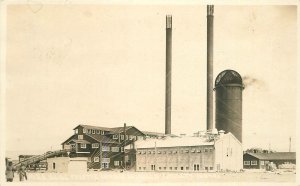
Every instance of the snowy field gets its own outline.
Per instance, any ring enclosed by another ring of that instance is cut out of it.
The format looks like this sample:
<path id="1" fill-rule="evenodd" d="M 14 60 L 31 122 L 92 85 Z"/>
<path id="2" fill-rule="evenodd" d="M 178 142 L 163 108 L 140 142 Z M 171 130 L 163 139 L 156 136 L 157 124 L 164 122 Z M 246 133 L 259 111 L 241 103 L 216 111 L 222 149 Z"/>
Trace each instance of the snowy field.
<path id="1" fill-rule="evenodd" d="M 197 182 L 296 182 L 296 176 L 295 172 L 283 172 L 279 173 L 269 172 L 254 172 L 232 173 L 196 173 L 162 172 L 134 172 L 128 171 L 124 172 L 116 171 L 103 171 L 99 172 L 95 171 L 91 171 L 83 174 L 51 173 L 40 173 L 28 172 L 28 182 L 38 182 L 57 181 L 61 182 L 70 181 L 80 182 L 83 181 L 108 183 L 110 182 L 133 183 L 153 183 L 174 182 L 178 183 Z M 18 182 L 18 176 L 16 173 L 15 177 L 14 182 Z"/>

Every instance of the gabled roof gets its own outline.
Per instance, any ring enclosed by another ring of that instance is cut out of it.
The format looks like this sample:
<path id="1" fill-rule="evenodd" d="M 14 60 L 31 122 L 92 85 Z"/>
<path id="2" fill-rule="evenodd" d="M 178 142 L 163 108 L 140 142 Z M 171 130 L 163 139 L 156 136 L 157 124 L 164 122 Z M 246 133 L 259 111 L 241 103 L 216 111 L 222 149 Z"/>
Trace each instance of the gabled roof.
<path id="1" fill-rule="evenodd" d="M 124 127 L 118 127 L 114 128 L 110 128 L 112 129 L 111 132 L 112 133 L 119 133 L 124 132 Z M 135 127 L 133 126 L 128 126 L 127 128 L 126 126 L 126 131 L 130 129 L 133 129 L 137 131 L 143 135 L 146 135 L 144 133 Z"/>
<path id="2" fill-rule="evenodd" d="M 173 137 L 167 136 L 166 138 L 160 139 L 149 139 L 136 141 L 135 145 L 137 149 L 147 148 L 164 147 L 170 147 L 189 146 L 205 146 L 214 145 L 214 141 L 207 141 L 207 138 L 193 137 Z"/>
<path id="3" fill-rule="evenodd" d="M 113 127 L 115 128 L 110 128 L 110 133 L 112 134 L 124 132 L 124 127 Z M 131 128 L 134 126 L 126 126 L 126 131 Z"/>
<path id="4" fill-rule="evenodd" d="M 165 136 L 178 137 L 177 135 L 171 134 L 167 134 L 155 132 L 146 131 L 142 131 L 145 135 L 152 136 L 164 137 Z"/>
<path id="5" fill-rule="evenodd" d="M 158 136 L 165 136 L 165 134 L 164 133 L 152 132 L 146 131 L 142 131 L 145 135 Z"/>
<path id="6" fill-rule="evenodd" d="M 111 128 L 103 127 L 88 125 L 81 125 L 81 124 L 77 126 L 72 130 L 74 130 L 81 126 L 87 129 L 93 129 L 107 131 L 111 131 Z"/>
<path id="7" fill-rule="evenodd" d="M 225 137 L 229 137 L 230 135 L 234 140 L 238 141 L 236 142 L 239 143 L 241 145 L 243 144 L 230 132 L 229 132 L 225 134 L 224 133 L 223 138 Z M 216 143 L 218 143 L 222 141 L 222 138 L 220 138 L 216 140 Z"/>
<path id="8" fill-rule="evenodd" d="M 245 153 L 248 154 L 261 160 L 296 160 L 296 152 L 275 152 L 271 153 Z"/>
<path id="9" fill-rule="evenodd" d="M 73 138 L 75 138 L 76 134 L 74 134 L 62 143 L 60 144 L 62 145 L 67 142 L 71 140 Z"/>
<path id="10" fill-rule="evenodd" d="M 81 126 L 82 127 L 88 129 L 93 129 L 105 131 L 109 131 L 109 134 L 114 134 L 124 132 L 124 127 L 114 127 L 110 128 L 106 127 L 102 127 L 89 125 L 79 125 L 72 130 L 74 130 Z M 144 133 L 135 127 L 133 126 L 126 126 L 126 131 L 131 128 L 133 128 L 143 134 L 144 134 Z"/>

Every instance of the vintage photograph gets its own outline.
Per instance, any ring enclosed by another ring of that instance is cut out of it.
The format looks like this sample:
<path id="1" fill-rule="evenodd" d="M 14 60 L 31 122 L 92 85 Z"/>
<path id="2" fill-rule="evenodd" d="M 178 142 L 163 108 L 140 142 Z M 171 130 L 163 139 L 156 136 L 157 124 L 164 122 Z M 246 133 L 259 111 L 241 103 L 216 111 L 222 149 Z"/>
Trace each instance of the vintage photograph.
<path id="1" fill-rule="evenodd" d="M 1 90 L 1 146 L 3 166 L 0 171 L 3 185 L 7 182 L 56 182 L 143 183 L 219 183 L 223 182 L 296 184 L 296 155 L 297 85 L 297 4 L 229 4 L 175 1 L 155 3 L 105 2 L 78 2 L 65 0 L 58 3 L 38 1 L 2 2 L 1 7 Z"/>

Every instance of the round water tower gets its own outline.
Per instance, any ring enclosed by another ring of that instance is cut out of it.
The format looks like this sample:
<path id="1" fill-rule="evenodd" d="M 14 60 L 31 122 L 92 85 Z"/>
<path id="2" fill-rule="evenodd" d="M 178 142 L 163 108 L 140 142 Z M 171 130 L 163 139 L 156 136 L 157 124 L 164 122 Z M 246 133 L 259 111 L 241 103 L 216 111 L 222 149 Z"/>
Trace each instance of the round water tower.
<path id="1" fill-rule="evenodd" d="M 214 87 L 216 97 L 215 101 L 216 107 L 215 118 L 215 122 L 217 130 L 223 130 L 227 133 L 230 132 L 242 143 L 242 92 L 244 88 L 243 82 L 241 77 L 239 73 L 233 70 L 223 70 L 217 77 L 215 81 L 215 89 Z"/>

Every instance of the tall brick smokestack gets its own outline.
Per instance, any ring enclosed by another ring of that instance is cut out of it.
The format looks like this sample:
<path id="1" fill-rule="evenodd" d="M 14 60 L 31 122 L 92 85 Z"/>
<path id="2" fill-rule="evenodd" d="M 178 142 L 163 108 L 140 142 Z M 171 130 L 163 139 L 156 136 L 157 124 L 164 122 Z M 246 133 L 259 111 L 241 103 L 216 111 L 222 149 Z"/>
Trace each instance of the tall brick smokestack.
<path id="1" fill-rule="evenodd" d="M 172 62 L 172 17 L 171 15 L 167 15 L 166 18 L 166 79 L 165 106 L 165 134 L 171 134 L 171 82 Z"/>
<path id="2" fill-rule="evenodd" d="M 207 5 L 207 130 L 213 129 L 214 128 L 213 125 L 213 22 L 214 16 L 213 18 L 214 6 L 212 5 Z"/>

